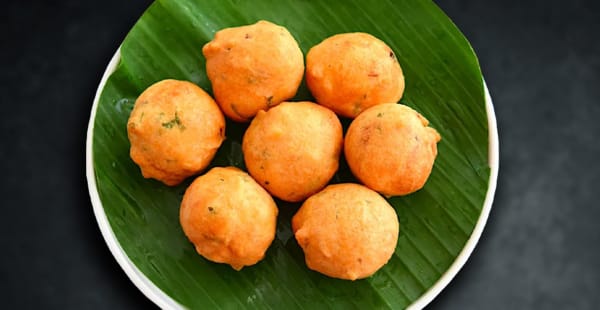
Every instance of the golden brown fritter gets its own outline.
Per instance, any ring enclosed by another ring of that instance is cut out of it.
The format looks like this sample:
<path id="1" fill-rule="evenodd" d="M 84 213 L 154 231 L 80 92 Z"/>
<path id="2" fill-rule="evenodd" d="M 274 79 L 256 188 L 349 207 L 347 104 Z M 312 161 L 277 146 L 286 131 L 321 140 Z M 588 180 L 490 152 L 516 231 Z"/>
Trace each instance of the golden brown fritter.
<path id="1" fill-rule="evenodd" d="M 127 124 L 128 136 L 131 144 L 130 155 L 133 161 L 139 166 L 144 177 L 157 179 L 168 185 L 177 185 L 186 178 L 199 172 L 207 167 L 224 139 L 225 125 L 224 116 L 215 102 L 208 94 L 195 84 L 186 81 L 164 80 L 149 86 L 137 99 Z"/>
<path id="2" fill-rule="evenodd" d="M 260 111 L 248 128 L 243 139 L 242 148 L 247 169 L 252 176 L 273 195 L 283 200 L 295 202 L 300 201 L 322 189 L 329 181 L 337 171 L 343 142 L 342 126 L 336 115 L 328 109 L 311 102 L 284 102 L 266 112 Z"/>
<path id="3" fill-rule="evenodd" d="M 307 55 L 306 66 L 306 79 L 307 85 L 317 102 L 331 109 L 339 115 L 351 118 L 355 117 L 366 108 L 377 104 L 389 102 L 397 102 L 402 97 L 405 86 L 403 73 L 392 49 L 383 42 L 370 34 L 362 33 L 346 33 L 331 36 L 310 49 Z"/>
<path id="4" fill-rule="evenodd" d="M 274 239 L 278 210 L 271 196 L 245 172 L 233 167 L 222 168 L 216 167 L 196 179 L 187 189 L 182 200 L 180 212 L 180 222 L 185 234 L 194 245 L 198 253 L 210 261 L 229 264 L 234 270 L 239 270 L 245 266 L 254 265 L 264 257 L 266 251 Z"/>
<path id="5" fill-rule="evenodd" d="M 295 95 L 303 77 L 304 65 L 303 55 L 297 43 L 288 30 L 282 27 L 266 21 L 260 21 L 252 25 L 224 29 L 217 32 L 213 40 L 206 44 L 202 50 L 206 60 L 206 71 L 211 82 L 214 95 L 217 102 L 228 117 L 237 122 L 248 122 L 261 110 L 266 110 Z"/>
<path id="6" fill-rule="evenodd" d="M 362 185 L 349 183 L 331 185 L 307 199 L 292 220 L 292 227 L 297 241 L 304 251 L 306 264 L 311 269 L 332 277 L 353 280 L 367 277 L 373 274 L 388 262 L 395 250 L 399 232 L 399 223 L 394 209 L 377 193 Z"/>
<path id="7" fill-rule="evenodd" d="M 351 124 L 346 134 L 344 150 L 347 162 L 354 175 L 365 185 L 387 196 L 404 195 L 417 191 L 423 187 L 431 172 L 437 153 L 437 143 L 441 138 L 436 130 L 428 126 L 428 121 L 419 113 L 405 105 L 391 103 L 373 106 L 361 113 Z"/>

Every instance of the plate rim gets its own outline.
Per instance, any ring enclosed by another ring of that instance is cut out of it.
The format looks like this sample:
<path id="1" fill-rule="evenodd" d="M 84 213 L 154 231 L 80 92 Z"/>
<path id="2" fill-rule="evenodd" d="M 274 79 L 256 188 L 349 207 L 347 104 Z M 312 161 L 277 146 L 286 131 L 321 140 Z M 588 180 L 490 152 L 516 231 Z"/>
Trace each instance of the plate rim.
<path id="1" fill-rule="evenodd" d="M 88 189 L 95 217 L 104 240 L 113 256 L 130 280 L 144 295 L 162 309 L 183 309 L 184 307 L 160 289 L 142 272 L 137 267 L 129 258 L 121 246 L 112 229 L 105 212 L 99 194 L 96 181 L 93 158 L 93 136 L 96 114 L 98 107 L 100 97 L 104 89 L 106 83 L 111 74 L 116 70 L 120 60 L 120 45 L 114 54 L 105 70 L 95 94 L 88 124 L 86 143 L 86 177 L 88 185 Z"/>
<path id="2" fill-rule="evenodd" d="M 428 305 L 434 298 L 438 296 L 441 292 L 451 281 L 458 273 L 466 263 L 477 245 L 490 214 L 496 190 L 499 167 L 499 141 L 496 116 L 491 97 L 486 81 L 482 76 L 486 106 L 486 112 L 488 120 L 488 164 L 490 168 L 490 173 L 488 181 L 488 188 L 481 213 L 471 235 L 463 248 L 454 261 L 442 276 L 422 295 L 410 305 L 406 309 L 421 309 Z"/>
<path id="3" fill-rule="evenodd" d="M 149 279 L 137 267 L 129 258 L 118 241 L 109 222 L 100 199 L 96 181 L 93 158 L 93 134 L 97 109 L 102 92 L 109 77 L 116 69 L 120 61 L 120 54 L 121 46 L 118 47 L 105 70 L 95 94 L 88 124 L 86 138 L 86 176 L 90 198 L 96 220 L 104 240 L 114 258 L 133 284 L 149 299 L 162 309 L 182 309 L 186 308 L 164 292 Z M 490 213 L 496 191 L 499 166 L 499 141 L 496 117 L 491 97 L 485 80 L 482 78 L 484 90 L 488 123 L 488 163 L 490 167 L 490 173 L 488 183 L 488 188 L 481 213 L 471 235 L 459 254 L 451 265 L 431 287 L 415 301 L 406 308 L 408 309 L 422 309 L 432 301 L 452 280 L 465 264 L 475 248 L 481 236 Z"/>

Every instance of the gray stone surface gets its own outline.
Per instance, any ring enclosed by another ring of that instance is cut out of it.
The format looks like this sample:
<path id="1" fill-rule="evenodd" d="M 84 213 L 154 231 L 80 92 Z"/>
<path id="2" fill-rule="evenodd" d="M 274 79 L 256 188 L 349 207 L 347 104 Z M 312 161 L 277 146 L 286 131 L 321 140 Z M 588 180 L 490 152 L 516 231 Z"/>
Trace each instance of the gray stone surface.
<path id="1" fill-rule="evenodd" d="M 473 255 L 455 279 L 428 308 L 435 309 L 600 309 L 600 205 L 596 196 L 600 190 L 600 142 L 600 4 L 596 1 L 566 1 L 436 0 L 471 42 L 479 58 L 495 104 L 500 133 L 501 167 L 496 198 L 488 224 Z M 2 181 L 0 189 L 0 250 L 1 308 L 144 309 L 154 307 L 127 278 L 110 254 L 100 234 L 91 210 L 84 173 L 84 142 L 89 110 L 99 79 L 115 48 L 151 1 L 32 1 L 7 1 L 1 10 L 2 38 L 0 79 L 2 111 L 0 126 Z"/>
<path id="2" fill-rule="evenodd" d="M 600 143 L 600 40 L 600 4 L 592 1 L 462 1 L 440 0 L 439 4 L 469 39 L 477 54 L 495 105 L 500 137 L 500 173 L 496 198 L 488 224 L 473 255 L 459 275 L 430 307 L 436 309 L 598 309 L 600 305 L 600 232 L 598 225 L 600 204 L 597 200 L 600 189 Z"/>

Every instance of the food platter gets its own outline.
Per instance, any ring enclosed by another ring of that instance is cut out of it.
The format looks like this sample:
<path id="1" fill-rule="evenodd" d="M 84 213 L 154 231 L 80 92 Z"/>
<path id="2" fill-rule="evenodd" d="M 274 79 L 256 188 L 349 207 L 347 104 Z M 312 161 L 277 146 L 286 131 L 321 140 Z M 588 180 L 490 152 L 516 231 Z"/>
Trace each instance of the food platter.
<path id="1" fill-rule="evenodd" d="M 228 307 L 274 305 L 292 293 L 282 291 L 303 288 L 307 292 L 295 292 L 299 296 L 291 305 L 294 309 L 315 305 L 327 305 L 331 307 L 358 306 L 377 306 L 422 308 L 430 302 L 454 277 L 470 256 L 483 230 L 492 205 L 498 170 L 498 137 L 492 102 L 478 67 L 468 74 L 479 73 L 481 95 L 474 86 L 473 105 L 481 105 L 486 145 L 477 144 L 479 149 L 485 149 L 485 167 L 479 167 L 472 161 L 466 163 L 473 171 L 468 172 L 457 167 L 457 175 L 466 174 L 477 179 L 480 194 L 472 194 L 466 189 L 448 187 L 446 195 L 430 196 L 429 192 L 442 187 L 441 175 L 455 173 L 451 168 L 433 170 L 434 179 L 423 192 L 408 200 L 392 198 L 392 204 L 399 210 L 400 224 L 405 233 L 397 249 L 398 255 L 405 255 L 370 279 L 353 282 L 341 282 L 302 269 L 302 254 L 285 224 L 297 206 L 280 205 L 282 228 L 278 230 L 276 243 L 267 255 L 272 257 L 239 275 L 224 267 L 211 265 L 195 254 L 176 224 L 177 203 L 184 187 L 169 188 L 156 182 L 143 179 L 128 157 L 126 135 L 121 119 L 113 117 L 98 121 L 98 115 L 107 114 L 107 109 L 125 118 L 138 90 L 155 78 L 131 74 L 135 70 L 132 58 L 142 59 L 164 77 L 181 78 L 181 72 L 164 73 L 161 64 L 154 63 L 153 56 L 135 48 L 135 33 L 150 33 L 153 18 L 162 16 L 160 11 L 179 5 L 184 15 L 199 10 L 185 2 L 158 1 L 145 14 L 145 20 L 138 22 L 124 43 L 113 56 L 101 80 L 91 111 L 86 148 L 86 172 L 93 209 L 101 232 L 112 254 L 134 284 L 151 300 L 163 308 L 210 306 Z M 433 117 L 432 126 L 439 126 L 448 145 L 440 147 L 440 158 L 457 150 L 450 143 L 463 140 L 453 134 L 470 128 L 452 128 L 453 120 Z M 239 144 L 235 144 L 235 131 L 231 142 L 218 156 L 215 165 L 240 164 Z M 455 212 L 468 215 L 462 220 L 444 209 L 456 206 L 451 202 L 440 203 L 443 197 L 465 199 L 477 206 L 472 210 L 460 210 Z M 189 79 L 209 90 L 202 76 L 201 60 L 197 59 L 197 67 L 187 71 Z M 191 28 L 218 30 L 221 21 L 207 18 L 203 26 L 190 21 Z M 441 58 L 447 67 L 460 66 L 461 57 L 443 57 L 447 51 L 441 51 Z M 367 299 L 362 301 L 347 300 L 353 293 L 366 287 L 369 291 L 353 297 Z M 368 31 L 375 28 L 353 26 L 341 29 Z M 425 202 L 422 213 L 415 214 L 414 205 Z M 113 91 L 123 81 L 133 84 L 122 90 Z M 416 82 L 407 86 L 422 91 L 425 87 Z M 237 280 L 246 282 L 226 287 L 224 283 Z M 239 23 L 251 22 L 254 16 L 245 16 Z M 401 51 L 399 58 L 410 58 L 410 52 Z M 301 38 L 304 49 L 311 44 L 310 40 Z M 445 232 L 452 232 L 460 237 L 443 237 Z M 409 94 L 405 103 L 417 105 Z M 419 3 L 414 10 L 436 10 L 429 8 L 421 8 Z M 435 26 L 431 32 L 443 38 Z M 121 97 L 110 97 L 110 92 L 119 93 Z M 152 197 L 140 197 L 150 190 Z M 454 108 L 455 102 L 449 99 L 447 103 Z M 223 285 L 220 295 L 213 293 Z M 475 151 L 468 156 L 483 156 Z M 472 59 L 466 59 L 465 63 L 472 66 Z M 430 85 L 444 82 L 429 80 Z M 287 287 L 286 281 L 298 281 Z M 140 209 L 151 203 L 153 208 Z M 162 240 L 155 236 L 170 235 Z M 463 161 L 458 157 L 449 163 Z M 274 285 L 277 281 L 281 286 L 281 291 Z M 429 112 L 434 113 L 436 109 L 424 108 Z M 233 125 L 233 130 L 240 130 L 239 125 Z M 439 71 L 450 71 L 443 68 L 433 68 Z M 444 258 L 435 259 L 436 252 Z M 438 231 L 440 223 L 447 225 Z M 414 246 L 415 241 L 426 246 Z M 334 289 L 322 290 L 326 285 Z M 233 290 L 235 297 L 227 297 Z M 447 22 L 443 27 L 454 26 Z M 290 275 L 284 273 L 290 267 Z M 299 97 L 306 96 L 301 90 Z M 125 70 L 128 77 L 121 76 Z M 453 74 L 448 79 L 457 79 Z"/>

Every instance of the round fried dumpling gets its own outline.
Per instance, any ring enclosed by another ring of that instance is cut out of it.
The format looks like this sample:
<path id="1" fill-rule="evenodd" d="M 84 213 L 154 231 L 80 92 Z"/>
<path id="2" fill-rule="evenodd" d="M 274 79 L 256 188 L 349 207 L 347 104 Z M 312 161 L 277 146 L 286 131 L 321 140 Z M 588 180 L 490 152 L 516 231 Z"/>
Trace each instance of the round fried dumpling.
<path id="1" fill-rule="evenodd" d="M 202 51 L 206 59 L 206 72 L 211 82 L 214 95 L 217 102 L 228 117 L 237 122 L 246 122 L 250 120 L 261 110 L 266 110 L 295 95 L 302 80 L 304 69 L 303 54 L 298 44 L 287 29 L 266 21 L 260 21 L 252 25 L 224 29 L 217 32 L 213 40 L 204 45 Z"/>
<path id="2" fill-rule="evenodd" d="M 194 245 L 198 253 L 210 261 L 229 264 L 234 270 L 239 270 L 246 266 L 254 265 L 264 257 L 266 251 L 274 239 L 275 235 L 278 210 L 275 203 L 270 195 L 246 173 L 234 167 L 215 167 L 203 175 L 196 178 L 186 191 L 181 204 L 180 215 L 180 222 L 186 236 Z"/>
<path id="3" fill-rule="evenodd" d="M 310 49 L 307 55 L 306 66 L 306 79 L 307 85 L 317 102 L 331 109 L 338 114 L 345 117 L 353 118 L 367 108 L 374 105 L 387 102 L 397 102 L 402 97 L 405 85 L 403 73 L 392 49 L 383 42 L 370 34 L 362 33 L 347 33 L 331 36 Z"/>
<path id="4" fill-rule="evenodd" d="M 205 169 L 213 158 L 224 139 L 225 125 L 225 119 L 217 104 L 205 91 L 191 82 L 174 80 L 163 80 L 148 87 L 137 99 L 127 124 L 128 137 L 131 143 L 130 156 L 135 163 L 139 166 L 144 177 L 157 179 L 168 185 L 177 185 L 186 178 Z"/>
<path id="5" fill-rule="evenodd" d="M 365 185 L 387 196 L 406 195 L 421 189 L 426 182 L 431 172 L 437 153 L 437 143 L 441 138 L 436 130 L 428 126 L 428 121 L 418 112 L 407 106 L 399 104 L 390 103 L 374 106 L 366 110 L 353 120 L 346 134 L 344 150 L 347 162 L 354 175 Z"/>
<path id="6" fill-rule="evenodd" d="M 367 277 L 373 274 L 388 262 L 395 250 L 399 232 L 399 223 L 395 211 L 384 198 L 372 190 L 359 184 L 346 183 L 330 185 L 320 192 L 307 199 L 292 219 L 292 228 L 296 239 L 304 252 L 307 266 L 311 269 L 335 278 L 353 280 Z"/>
<path id="7" fill-rule="evenodd" d="M 343 142 L 343 134 L 341 124 L 335 113 L 326 108 L 311 102 L 285 102 L 265 112 L 261 110 L 251 123 L 244 135 L 242 145 L 245 163 L 249 173 L 255 179 L 273 195 L 283 200 L 294 202 L 301 201 L 325 187 L 337 170 Z"/>

